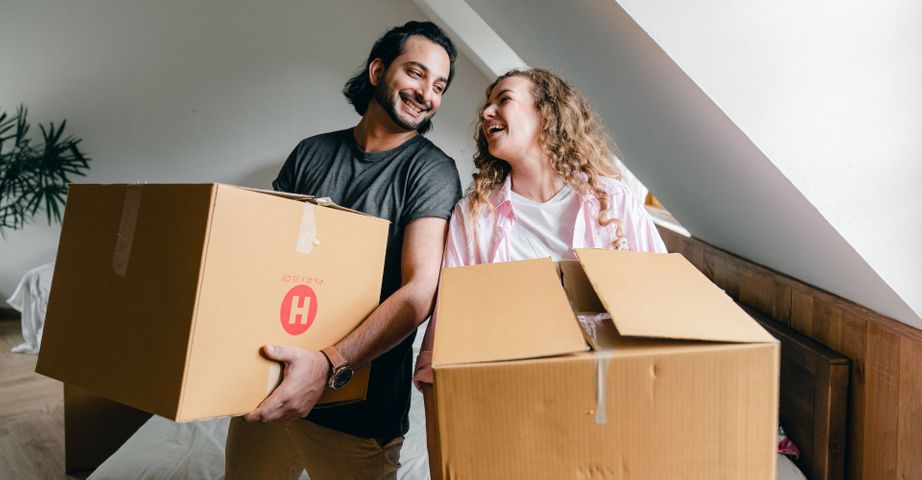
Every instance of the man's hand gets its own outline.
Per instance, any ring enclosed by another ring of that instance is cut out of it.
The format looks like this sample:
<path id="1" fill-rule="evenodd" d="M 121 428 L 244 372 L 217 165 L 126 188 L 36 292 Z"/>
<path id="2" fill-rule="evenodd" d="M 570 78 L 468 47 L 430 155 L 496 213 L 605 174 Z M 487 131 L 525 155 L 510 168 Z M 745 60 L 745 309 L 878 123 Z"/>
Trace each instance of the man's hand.
<path id="1" fill-rule="evenodd" d="M 421 393 L 423 390 L 426 383 L 430 385 L 434 383 L 432 365 L 432 351 L 421 351 L 417 357 L 416 364 L 413 380 L 415 386 Z"/>
<path id="2" fill-rule="evenodd" d="M 258 408 L 244 417 L 246 422 L 268 422 L 303 418 L 310 412 L 322 395 L 326 386 L 329 374 L 329 363 L 322 353 L 294 347 L 283 347 L 267 345 L 262 349 L 268 359 L 285 363 L 282 383 L 262 402 Z"/>

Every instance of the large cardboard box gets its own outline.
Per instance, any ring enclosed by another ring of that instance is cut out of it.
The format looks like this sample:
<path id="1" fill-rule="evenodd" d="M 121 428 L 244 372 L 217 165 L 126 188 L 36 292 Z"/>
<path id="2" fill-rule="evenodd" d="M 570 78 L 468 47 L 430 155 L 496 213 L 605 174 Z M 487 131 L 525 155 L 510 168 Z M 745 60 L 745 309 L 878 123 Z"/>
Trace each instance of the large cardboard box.
<path id="1" fill-rule="evenodd" d="M 280 381 L 280 365 L 261 356 L 258 349 L 266 343 L 320 349 L 345 337 L 378 305 L 389 224 L 383 220 L 331 205 L 323 206 L 311 197 L 252 190 L 218 184 L 182 185 L 133 184 L 129 185 L 72 185 L 62 229 L 37 372 L 141 410 L 180 421 L 244 413 L 253 410 Z M 358 371 L 349 388 L 325 394 L 323 404 L 364 399 L 369 368 Z"/>
<path id="2" fill-rule="evenodd" d="M 639 478 L 775 479 L 779 362 L 779 343 L 679 254 L 653 254 L 584 249 L 577 251 L 579 261 L 555 264 L 547 259 L 444 269 L 442 276 L 434 348 L 435 412 L 429 412 L 435 437 L 430 458 L 434 477 L 490 479 L 608 479 Z M 607 312 L 613 318 L 583 329 L 575 313 Z"/>

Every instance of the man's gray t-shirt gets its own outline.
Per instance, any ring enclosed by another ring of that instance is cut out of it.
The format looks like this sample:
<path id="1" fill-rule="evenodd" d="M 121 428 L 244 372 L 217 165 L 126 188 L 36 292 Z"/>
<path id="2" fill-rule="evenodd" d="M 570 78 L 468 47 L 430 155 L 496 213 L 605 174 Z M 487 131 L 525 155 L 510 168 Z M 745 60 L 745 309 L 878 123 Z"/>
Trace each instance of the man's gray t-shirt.
<path id="1" fill-rule="evenodd" d="M 405 226 L 422 216 L 449 219 L 453 207 L 461 195 L 460 181 L 454 161 L 422 135 L 417 135 L 389 151 L 366 153 L 355 143 L 352 128 L 311 137 L 300 142 L 288 158 L 273 184 L 274 190 L 329 197 L 337 204 L 390 221 L 381 296 L 382 302 L 401 286 L 401 256 Z M 366 400 L 355 404 L 315 409 L 308 418 L 318 424 L 363 437 L 389 438 L 404 435 L 408 429 L 408 418 L 414 333 L 397 346 L 374 361 Z"/>

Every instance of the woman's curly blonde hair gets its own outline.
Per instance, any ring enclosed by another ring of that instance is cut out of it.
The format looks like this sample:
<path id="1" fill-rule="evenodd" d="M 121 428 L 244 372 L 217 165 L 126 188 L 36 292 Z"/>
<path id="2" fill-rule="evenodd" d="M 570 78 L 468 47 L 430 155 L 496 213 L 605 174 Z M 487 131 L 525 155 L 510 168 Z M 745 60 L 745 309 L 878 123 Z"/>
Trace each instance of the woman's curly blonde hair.
<path id="1" fill-rule="evenodd" d="M 615 223 L 617 234 L 615 244 L 619 246 L 623 237 L 619 219 L 608 217 L 609 201 L 608 194 L 599 184 L 599 177 L 604 176 L 620 178 L 620 174 L 611 161 L 616 146 L 606 131 L 604 125 L 584 95 L 565 80 L 545 69 L 534 68 L 521 70 L 512 70 L 497 78 L 486 90 L 486 99 L 479 111 L 483 111 L 495 86 L 509 77 L 524 77 L 531 81 L 535 108 L 543 120 L 543 126 L 540 137 L 544 151 L 550 160 L 551 167 L 564 183 L 582 195 L 589 192 L 599 200 L 600 208 L 598 222 L 603 226 Z M 480 208 L 496 208 L 489 201 L 489 194 L 504 182 L 511 169 L 508 162 L 491 156 L 483 129 L 483 118 L 479 114 L 475 138 L 477 150 L 473 158 L 476 170 L 470 190 L 470 210 L 472 218 Z"/>

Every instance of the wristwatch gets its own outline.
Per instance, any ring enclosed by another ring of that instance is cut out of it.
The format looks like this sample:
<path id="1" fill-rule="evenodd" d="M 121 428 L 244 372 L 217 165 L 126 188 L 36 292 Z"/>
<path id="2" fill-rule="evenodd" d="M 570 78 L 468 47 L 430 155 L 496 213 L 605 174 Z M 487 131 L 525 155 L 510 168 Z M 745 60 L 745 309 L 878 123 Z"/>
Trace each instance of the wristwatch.
<path id="1" fill-rule="evenodd" d="M 325 348 L 321 351 L 326 357 L 330 365 L 330 371 L 328 385 L 331 389 L 336 390 L 343 388 L 353 376 L 353 370 L 346 360 L 333 345 Z"/>

